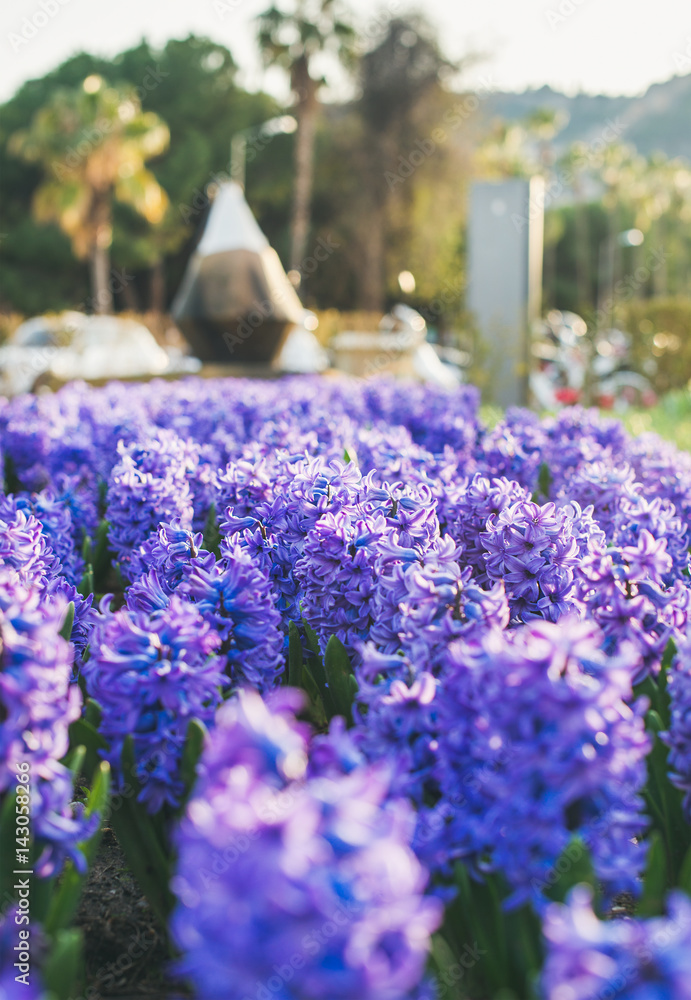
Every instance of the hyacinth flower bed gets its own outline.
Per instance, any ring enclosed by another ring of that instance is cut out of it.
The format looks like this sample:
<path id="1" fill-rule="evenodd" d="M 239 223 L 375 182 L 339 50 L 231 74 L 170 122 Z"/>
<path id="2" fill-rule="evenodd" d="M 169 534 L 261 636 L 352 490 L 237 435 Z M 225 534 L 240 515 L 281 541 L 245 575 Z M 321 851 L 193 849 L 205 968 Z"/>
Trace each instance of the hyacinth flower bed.
<path id="1" fill-rule="evenodd" d="M 691 997 L 691 638 L 690 634 L 691 457 L 652 435 L 630 438 L 618 422 L 575 407 L 543 421 L 528 411 L 511 411 L 492 429 L 482 425 L 474 388 L 449 391 L 386 382 L 297 378 L 269 383 L 225 380 L 67 388 L 0 404 L 5 491 L 0 498 L 0 625 L 2 921 L 0 928 L 0 997 L 87 997 L 82 934 L 74 919 L 105 828 L 114 837 L 166 934 L 164 969 L 176 991 L 208 1000 L 312 1000 L 678 998 Z"/>

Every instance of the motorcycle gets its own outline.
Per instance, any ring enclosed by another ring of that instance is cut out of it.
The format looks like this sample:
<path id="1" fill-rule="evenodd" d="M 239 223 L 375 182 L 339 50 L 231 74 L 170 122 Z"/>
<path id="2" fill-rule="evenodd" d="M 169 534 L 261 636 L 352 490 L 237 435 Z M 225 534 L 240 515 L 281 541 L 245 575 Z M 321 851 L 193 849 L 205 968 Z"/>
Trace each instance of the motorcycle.
<path id="1" fill-rule="evenodd" d="M 605 409 L 624 410 L 631 406 L 649 407 L 655 404 L 657 398 L 649 379 L 632 369 L 629 360 L 631 337 L 619 329 L 610 329 L 598 332 L 592 342 L 587 338 L 587 324 L 579 315 L 568 311 L 551 310 L 534 331 L 532 343 L 533 364 L 529 381 L 533 400 L 541 409 L 556 410 L 563 406 L 585 402 Z"/>

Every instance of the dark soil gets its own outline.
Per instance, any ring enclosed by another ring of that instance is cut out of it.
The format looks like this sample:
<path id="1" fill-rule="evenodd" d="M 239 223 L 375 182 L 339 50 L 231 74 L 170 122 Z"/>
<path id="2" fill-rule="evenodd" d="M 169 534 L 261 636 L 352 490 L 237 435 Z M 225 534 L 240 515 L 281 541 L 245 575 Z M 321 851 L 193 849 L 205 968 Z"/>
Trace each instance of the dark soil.
<path id="1" fill-rule="evenodd" d="M 165 974 L 171 960 L 165 932 L 128 868 L 112 829 L 105 827 L 100 847 L 83 892 L 75 924 L 83 930 L 86 967 L 86 987 L 83 1000 L 97 1000 L 101 998 L 172 1000 L 185 992 Z"/>

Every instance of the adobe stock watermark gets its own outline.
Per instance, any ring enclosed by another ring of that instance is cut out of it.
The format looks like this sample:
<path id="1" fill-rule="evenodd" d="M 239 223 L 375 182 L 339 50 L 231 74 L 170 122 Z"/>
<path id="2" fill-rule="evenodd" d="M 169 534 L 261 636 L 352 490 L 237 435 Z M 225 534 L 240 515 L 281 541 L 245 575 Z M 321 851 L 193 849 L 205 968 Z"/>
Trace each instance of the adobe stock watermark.
<path id="1" fill-rule="evenodd" d="M 392 339 L 388 348 L 378 352 L 376 356 L 367 362 L 362 376 L 351 376 L 360 381 L 365 381 L 383 374 L 394 364 L 400 360 L 402 355 L 412 347 L 419 339 L 420 333 L 408 328 L 394 334 L 389 335 Z M 465 287 L 462 282 L 453 283 L 450 279 L 446 279 L 438 294 L 425 308 L 423 317 L 427 323 L 438 320 L 451 306 L 461 301 Z"/>
<path id="2" fill-rule="evenodd" d="M 272 1000 L 278 994 L 284 992 L 284 986 L 294 978 L 297 971 L 304 969 L 310 958 L 316 958 L 325 950 L 330 940 L 338 935 L 346 927 L 361 916 L 365 910 L 365 903 L 354 900 L 343 899 L 332 912 L 330 918 L 324 921 L 320 927 L 312 929 L 302 937 L 299 948 L 280 965 L 274 965 L 272 970 L 273 974 L 264 981 L 257 981 L 251 994 L 246 994 L 243 1000 Z M 379 895 L 373 897 L 372 902 L 379 902 Z"/>
<path id="3" fill-rule="evenodd" d="M 384 175 L 390 192 L 403 183 L 427 160 L 436 153 L 438 149 L 448 141 L 451 134 L 479 108 L 482 101 L 487 99 L 496 89 L 494 81 L 484 78 L 479 83 L 476 92 L 465 97 L 456 103 L 443 114 L 440 125 L 431 130 L 430 134 L 416 140 L 413 148 L 406 155 L 400 154 L 398 158 L 398 167 L 396 171 L 386 171 Z"/>
<path id="4" fill-rule="evenodd" d="M 256 302 L 252 309 L 241 320 L 233 332 L 226 331 L 223 335 L 223 339 L 230 354 L 234 353 L 236 348 L 249 339 L 257 328 L 268 318 L 272 315 L 275 306 L 280 304 L 287 292 L 280 291 L 276 296 Z M 327 234 L 326 239 L 319 237 L 311 255 L 304 258 L 296 269 L 301 279 L 314 273 L 322 262 L 326 260 L 342 245 L 332 240 Z"/>
<path id="5" fill-rule="evenodd" d="M 359 55 L 363 55 L 380 37 L 383 31 L 394 17 L 402 10 L 402 3 L 397 0 L 389 0 L 389 2 L 369 19 L 358 32 L 355 42 L 355 52 Z"/>
<path id="6" fill-rule="evenodd" d="M 117 987 L 119 979 L 141 961 L 148 952 L 162 944 L 162 939 L 155 930 L 151 939 L 142 941 L 141 937 L 134 938 L 129 944 L 126 950 L 121 953 L 118 958 L 99 968 L 91 978 L 95 981 L 78 997 L 71 997 L 70 1000 L 102 1000 L 103 994 L 109 994 Z"/>
<path id="7" fill-rule="evenodd" d="M 202 190 L 194 187 L 190 203 L 178 204 L 178 210 L 184 223 L 188 224 L 210 204 L 213 196 L 212 192 L 225 183 L 232 181 L 229 164 L 227 169 L 216 172 L 210 175 Z M 259 153 L 265 149 L 277 135 L 284 134 L 280 132 L 272 132 L 263 134 L 254 134 L 247 137 L 244 144 L 244 159 L 246 164 L 254 161 Z"/>
<path id="8" fill-rule="evenodd" d="M 563 195 L 577 177 L 579 172 L 590 167 L 608 145 L 618 140 L 627 127 L 626 123 L 616 120 L 607 119 L 601 134 L 589 143 L 582 155 L 576 157 L 570 165 L 559 168 L 553 178 L 548 181 L 541 190 L 531 196 L 527 214 L 523 215 L 513 213 L 510 219 L 515 229 L 519 232 L 532 221 L 540 216 L 552 204 Z"/>
<path id="9" fill-rule="evenodd" d="M 122 292 L 134 279 L 134 274 L 127 274 L 126 269 L 123 267 L 119 272 L 114 268 L 111 269 L 107 286 L 107 290 L 103 289 L 84 300 L 77 307 L 77 311 L 82 312 L 89 311 L 98 312 L 109 305 L 112 295 Z"/>
<path id="10" fill-rule="evenodd" d="M 544 12 L 548 23 L 553 31 L 560 25 L 569 19 L 574 13 L 588 2 L 588 0 L 562 0 L 556 5 L 546 8 Z"/>
<path id="11" fill-rule="evenodd" d="M 224 171 L 219 171 L 211 175 L 209 180 L 204 186 L 203 190 L 196 188 L 193 189 L 193 196 L 190 203 L 178 204 L 178 209 L 183 221 L 186 225 L 208 207 L 211 202 L 212 198 L 210 191 L 224 183 L 230 182 L 232 178 L 228 172 Z"/>
<path id="12" fill-rule="evenodd" d="M 226 840 L 222 851 L 214 849 L 209 855 L 207 861 L 208 867 L 201 867 L 198 872 L 203 888 L 207 889 L 225 873 L 250 849 L 251 845 L 259 839 L 261 832 L 258 825 L 254 827 L 249 827 L 243 832 L 235 832 Z M 304 784 L 297 781 L 282 790 L 272 790 L 257 810 L 257 818 L 261 824 L 278 824 L 288 817 L 296 802 L 303 793 Z"/>
<path id="13" fill-rule="evenodd" d="M 648 254 L 643 265 L 639 266 L 631 273 L 616 282 L 612 289 L 612 293 L 598 308 L 594 314 L 589 320 L 589 327 L 600 330 L 603 326 L 610 324 L 613 310 L 618 303 L 629 301 L 642 286 L 649 280 L 653 273 L 664 267 L 671 254 L 658 247 Z"/>
<path id="14" fill-rule="evenodd" d="M 684 914 L 680 914 L 676 920 L 669 918 L 663 923 L 659 921 L 658 926 L 651 938 L 652 948 L 645 940 L 633 943 L 625 963 L 617 969 L 616 973 L 608 979 L 597 993 L 592 994 L 589 1000 L 610 1000 L 627 995 L 626 986 L 631 980 L 638 981 L 645 977 L 644 969 L 653 967 L 659 956 L 655 954 L 653 948 L 661 952 L 673 945 L 677 945 L 689 926 L 689 918 Z"/>
<path id="15" fill-rule="evenodd" d="M 444 967 L 429 984 L 425 984 L 425 991 L 423 995 L 423 1000 L 442 1000 L 452 990 L 453 996 L 457 996 L 457 987 L 472 968 L 479 962 L 481 957 L 488 954 L 487 950 L 480 947 L 476 940 L 472 945 L 465 943 L 460 951 L 456 955 L 457 961 Z"/>
<path id="16" fill-rule="evenodd" d="M 673 55 L 673 58 L 676 71 L 680 73 L 688 73 L 691 69 L 691 36 L 687 35 L 685 40 L 686 44 L 683 50 L 676 50 Z"/>
<path id="17" fill-rule="evenodd" d="M 62 180 L 96 149 L 113 130 L 117 121 L 101 117 L 94 122 L 92 126 L 82 130 L 76 143 L 68 148 L 67 152 L 61 160 L 52 160 L 51 169 L 57 180 Z M 157 88 L 162 80 L 171 75 L 157 67 L 148 66 L 142 84 L 134 88 L 135 95 L 141 104 L 145 96 Z"/>
<path id="18" fill-rule="evenodd" d="M 24 18 L 17 32 L 9 32 L 7 38 L 14 52 L 18 52 L 33 40 L 39 32 L 51 22 L 71 0 L 39 0 L 38 6 L 32 14 Z"/>
<path id="19" fill-rule="evenodd" d="M 581 861 L 590 851 L 590 845 L 596 843 L 609 834 L 612 829 L 617 827 L 618 821 L 616 811 L 598 815 L 591 819 L 579 832 L 579 839 L 575 840 L 568 844 L 559 858 L 544 872 L 540 878 L 536 877 L 531 878 L 531 886 L 537 893 L 544 893 L 547 889 L 555 886 L 563 876 L 572 870 L 575 864 Z M 640 789 L 634 785 L 621 784 L 621 796 L 627 800 L 640 795 Z"/>
<path id="20" fill-rule="evenodd" d="M 240 7 L 244 0 L 212 0 L 212 4 L 214 11 L 220 20 L 223 21 L 227 14 L 231 13 L 239 7 Z"/>

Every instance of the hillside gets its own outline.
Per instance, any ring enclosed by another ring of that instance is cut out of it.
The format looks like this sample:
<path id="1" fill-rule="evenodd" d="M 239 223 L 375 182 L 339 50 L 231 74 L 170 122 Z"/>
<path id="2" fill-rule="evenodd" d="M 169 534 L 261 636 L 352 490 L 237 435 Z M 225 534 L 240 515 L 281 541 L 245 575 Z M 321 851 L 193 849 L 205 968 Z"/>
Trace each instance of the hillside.
<path id="1" fill-rule="evenodd" d="M 547 107 L 566 112 L 568 116 L 568 124 L 557 136 L 556 147 L 562 148 L 577 140 L 592 141 L 597 137 L 609 120 L 622 122 L 625 126 L 621 140 L 632 144 L 644 155 L 660 150 L 671 157 L 682 156 L 691 161 L 691 74 L 675 77 L 661 84 L 654 84 L 641 97 L 617 97 L 580 94 L 570 97 L 546 86 L 521 93 L 497 92 L 485 103 L 485 118 L 499 117 L 510 121 L 522 119 L 535 109 Z"/>

